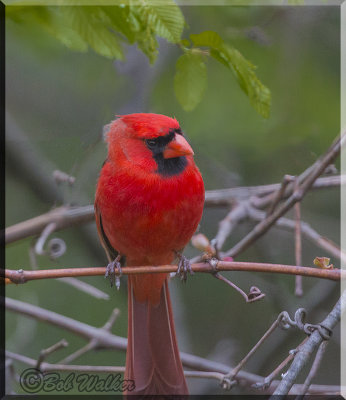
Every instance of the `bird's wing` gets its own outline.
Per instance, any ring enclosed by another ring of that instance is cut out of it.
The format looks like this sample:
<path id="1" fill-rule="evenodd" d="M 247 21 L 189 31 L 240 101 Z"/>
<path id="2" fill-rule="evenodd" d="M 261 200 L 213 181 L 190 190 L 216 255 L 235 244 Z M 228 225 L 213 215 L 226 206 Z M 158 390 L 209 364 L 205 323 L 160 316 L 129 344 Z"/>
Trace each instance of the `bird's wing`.
<path id="1" fill-rule="evenodd" d="M 102 223 L 102 218 L 101 213 L 97 205 L 96 201 L 94 206 L 95 210 L 95 216 L 97 229 L 99 238 L 102 245 L 106 253 L 109 262 L 111 262 L 119 255 L 118 251 L 114 249 L 110 243 L 110 242 L 104 231 Z"/>

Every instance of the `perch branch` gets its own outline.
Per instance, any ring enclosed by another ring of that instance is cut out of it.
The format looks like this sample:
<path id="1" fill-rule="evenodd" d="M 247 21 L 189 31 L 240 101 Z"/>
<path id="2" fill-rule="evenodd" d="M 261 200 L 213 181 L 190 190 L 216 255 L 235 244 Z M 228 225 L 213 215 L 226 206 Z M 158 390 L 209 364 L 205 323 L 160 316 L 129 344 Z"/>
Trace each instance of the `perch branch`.
<path id="1" fill-rule="evenodd" d="M 193 272 L 210 273 L 214 274 L 219 271 L 247 271 L 256 272 L 279 273 L 293 275 L 300 275 L 327 279 L 337 281 L 346 277 L 346 271 L 338 269 L 322 269 L 310 267 L 305 267 L 289 265 L 263 263 L 218 261 L 213 267 L 208 263 L 202 263 L 192 264 L 191 268 Z M 67 277 L 96 276 L 104 276 L 106 271 L 106 267 L 91 267 L 89 268 L 68 268 L 41 270 L 25 270 L 21 269 L 17 270 L 8 269 L 4 270 L 0 270 L 2 276 L 6 278 L 6 283 L 17 283 L 15 284 L 25 283 L 30 280 Z M 162 266 L 140 266 L 126 267 L 122 268 L 122 274 L 127 275 L 153 273 L 168 273 L 177 272 L 177 265 L 164 265 Z"/>

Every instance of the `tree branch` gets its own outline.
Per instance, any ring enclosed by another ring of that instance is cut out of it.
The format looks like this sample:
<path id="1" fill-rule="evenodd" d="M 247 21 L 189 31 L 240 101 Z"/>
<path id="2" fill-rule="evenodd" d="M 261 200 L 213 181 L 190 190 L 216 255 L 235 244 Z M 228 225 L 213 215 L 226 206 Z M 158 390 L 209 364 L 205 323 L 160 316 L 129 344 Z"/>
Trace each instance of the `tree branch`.
<path id="1" fill-rule="evenodd" d="M 298 177 L 299 189 L 293 192 L 287 200 L 271 214 L 269 215 L 262 221 L 249 233 L 234 246 L 224 254 L 228 256 L 234 257 L 247 248 L 256 240 L 269 230 L 272 225 L 298 202 L 301 201 L 316 180 L 335 159 L 339 154 L 342 146 L 346 140 L 346 132 L 343 132 L 334 142 L 325 154 L 306 170 Z"/>
<path id="2" fill-rule="evenodd" d="M 277 388 L 276 389 L 273 395 L 274 400 L 276 395 L 287 395 L 297 378 L 299 374 L 309 359 L 312 354 L 320 345 L 324 339 L 318 329 L 312 332 L 309 338 L 299 349 L 290 367 Z M 346 291 L 344 291 L 333 309 L 320 325 L 323 329 L 331 331 L 340 320 L 342 314 L 346 308 Z"/>
<path id="3" fill-rule="evenodd" d="M 212 207 L 223 206 L 228 206 L 234 202 L 234 200 L 243 200 L 257 195 L 262 200 L 264 200 L 262 207 L 268 206 L 281 186 L 280 182 L 275 184 L 239 187 L 224 189 L 212 190 L 206 191 L 205 201 L 206 206 Z M 346 184 L 346 175 L 339 175 L 335 176 L 331 176 L 321 177 L 316 180 L 310 189 L 320 189 L 340 186 Z M 293 191 L 285 189 L 282 199 L 287 198 Z"/>
<path id="4" fill-rule="evenodd" d="M 338 281 L 346 277 L 346 271 L 338 269 L 322 269 L 290 265 L 263 263 L 217 261 L 214 266 L 207 263 L 202 263 L 192 264 L 191 268 L 193 272 L 210 273 L 214 274 L 220 271 L 242 271 L 261 272 L 308 276 Z M 92 267 L 88 268 L 68 268 L 41 270 L 13 270 L 11 269 L 1 270 L 1 276 L 5 278 L 7 283 L 13 283 L 20 284 L 31 280 L 59 278 L 65 277 L 98 276 L 104 276 L 106 271 L 106 267 Z M 164 265 L 162 266 L 134 266 L 122 268 L 122 274 L 127 275 L 153 273 L 168 273 L 177 272 L 177 265 Z"/>
<path id="5" fill-rule="evenodd" d="M 346 263 L 346 255 L 337 244 L 330 240 L 324 237 L 311 227 L 307 222 L 301 221 L 301 231 L 302 235 L 313 243 L 317 246 L 323 249 L 333 256 L 341 261 L 342 263 Z M 295 231 L 295 221 L 285 217 L 281 217 L 275 222 L 275 227 L 287 229 Z M 261 221 L 265 219 L 267 215 L 263 211 L 250 207 L 248 211 L 250 218 L 257 221 Z"/>

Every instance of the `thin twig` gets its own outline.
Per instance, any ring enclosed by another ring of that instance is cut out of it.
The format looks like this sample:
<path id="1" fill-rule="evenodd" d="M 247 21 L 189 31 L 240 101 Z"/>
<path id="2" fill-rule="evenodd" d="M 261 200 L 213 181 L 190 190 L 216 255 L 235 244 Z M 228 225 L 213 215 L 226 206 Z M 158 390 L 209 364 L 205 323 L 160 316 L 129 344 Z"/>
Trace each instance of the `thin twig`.
<path id="1" fill-rule="evenodd" d="M 301 400 L 308 390 L 312 380 L 316 374 L 322 360 L 328 341 L 322 341 L 317 351 L 314 362 L 301 390 L 301 394 L 299 395 L 297 399 Z"/>
<path id="2" fill-rule="evenodd" d="M 232 205 L 234 201 L 239 201 L 248 199 L 250 197 L 256 197 L 261 204 L 261 208 L 268 207 L 273 201 L 275 195 L 281 186 L 280 182 L 275 184 L 252 186 L 237 187 L 233 188 L 213 190 L 206 191 L 206 206 L 211 207 L 228 206 Z M 335 187 L 346 184 L 346 175 L 338 175 L 332 176 L 321 177 L 316 180 L 311 188 L 312 189 L 321 189 Z M 292 194 L 292 189 L 286 188 L 283 199 L 284 199 Z"/>
<path id="3" fill-rule="evenodd" d="M 321 235 L 315 230 L 307 223 L 301 220 L 301 232 L 303 236 L 312 242 L 312 243 L 326 251 L 334 257 L 342 261 L 342 263 L 346 263 L 346 255 L 337 244 Z M 285 217 L 281 217 L 275 222 L 275 227 L 287 229 L 295 231 L 295 221 Z M 254 208 L 255 207 L 249 207 L 249 218 L 254 219 L 252 220 L 260 221 L 266 218 L 266 214 L 262 211 Z"/>
<path id="4" fill-rule="evenodd" d="M 125 373 L 125 366 L 104 366 L 82 365 L 67 365 L 61 362 L 56 364 L 44 362 L 42 362 L 39 369 L 41 372 L 64 371 L 98 373 Z M 222 373 L 215 372 L 193 371 L 184 371 L 184 375 L 189 378 L 193 378 L 214 379 L 218 381 L 222 381 L 223 375 Z M 37 361 L 29 357 L 23 356 L 14 352 L 6 351 L 5 356 L 13 360 L 19 361 L 32 367 L 36 367 Z"/>
<path id="5" fill-rule="evenodd" d="M 253 285 L 250 289 L 250 290 L 249 294 L 247 294 L 240 288 L 222 275 L 218 273 L 217 273 L 212 276 L 224 282 L 233 288 L 239 293 L 241 294 L 247 303 L 257 301 L 265 297 L 265 294 L 260 291 L 261 290 L 254 286 Z"/>
<path id="6" fill-rule="evenodd" d="M 346 271 L 341 270 L 336 268 L 332 269 L 321 269 L 317 268 L 278 264 L 265 263 L 218 261 L 217 265 L 213 267 L 207 263 L 203 263 L 191 264 L 192 272 L 213 273 L 220 271 L 240 271 L 261 272 L 308 276 L 338 281 L 346 277 Z M 0 269 L 0 276 L 5 277 L 5 283 L 12 283 L 21 284 L 31 280 L 59 278 L 66 277 L 97 276 L 104 276 L 106 271 L 106 267 L 90 267 L 88 268 L 68 268 L 39 270 L 33 271 L 20 269 L 16 270 L 9 269 L 3 270 Z M 153 273 L 168 273 L 177 272 L 177 265 L 164 265 L 162 266 L 134 266 L 122 268 L 122 274 L 127 275 Z"/>
<path id="7" fill-rule="evenodd" d="M 35 245 L 35 250 L 36 254 L 41 255 L 46 255 L 46 251 L 44 250 L 44 246 L 50 234 L 54 232 L 56 228 L 56 224 L 55 222 L 51 222 L 45 226 L 42 232 Z"/>
<path id="8" fill-rule="evenodd" d="M 282 324 L 283 317 L 284 313 L 280 313 L 276 320 L 275 320 L 271 326 L 264 334 L 261 338 L 256 344 L 243 359 L 239 362 L 237 366 L 236 366 L 224 376 L 224 383 L 230 387 L 235 384 L 235 380 L 234 380 L 239 372 L 251 357 L 263 343 L 276 329 L 276 328 Z"/>
<path id="9" fill-rule="evenodd" d="M 118 318 L 120 314 L 120 310 L 118 308 L 114 308 L 109 318 L 105 324 L 104 323 L 103 329 L 105 329 L 107 331 L 111 332 L 111 330 L 114 324 Z"/>
<path id="10" fill-rule="evenodd" d="M 67 183 L 68 185 L 73 186 L 75 182 L 76 178 L 75 177 L 70 175 L 63 171 L 59 170 L 54 170 L 52 174 L 53 175 L 53 179 L 55 180 L 57 184 L 63 183 Z"/>
<path id="11" fill-rule="evenodd" d="M 307 307 L 311 310 L 315 310 L 324 305 L 327 304 L 330 298 L 335 292 L 335 285 L 329 283 L 323 280 L 320 280 L 308 290 L 304 297 L 304 301 Z M 258 369 L 260 370 L 265 367 L 267 360 L 271 360 L 285 345 L 292 335 L 276 335 L 271 341 L 271 346 L 266 355 L 266 359 L 261 363 L 259 364 Z M 282 293 L 282 297 L 285 298 L 285 293 Z M 284 308 L 285 304 L 279 307 Z"/>
<path id="12" fill-rule="evenodd" d="M 40 367 L 43 361 L 46 357 L 54 352 L 58 351 L 59 349 L 64 348 L 68 346 L 68 342 L 64 339 L 61 339 L 60 341 L 46 349 L 41 350 L 40 353 L 39 357 L 36 364 L 36 369 L 40 369 Z"/>
<path id="13" fill-rule="evenodd" d="M 272 382 L 274 379 L 283 369 L 288 364 L 293 360 L 295 355 L 297 351 L 303 343 L 304 344 L 308 339 L 308 337 L 306 337 L 299 346 L 295 349 L 290 351 L 288 356 L 267 376 L 266 376 L 262 382 L 259 382 L 251 386 L 254 388 L 258 390 L 263 390 L 269 387 Z"/>
<path id="14" fill-rule="evenodd" d="M 301 228 L 301 209 L 300 202 L 298 202 L 294 205 L 295 221 L 295 261 L 296 265 L 302 265 L 302 251 Z M 295 295 L 299 297 L 303 296 L 303 285 L 302 276 L 296 274 L 295 281 Z M 299 188 L 299 184 L 297 179 L 295 179 L 294 183 L 294 187 L 295 193 Z"/>
<path id="15" fill-rule="evenodd" d="M 71 277 L 62 277 L 64 278 L 59 278 L 58 280 L 64 283 L 68 284 L 81 291 L 88 294 L 89 295 L 98 299 L 109 300 L 109 295 L 103 291 L 102 291 L 94 286 L 90 285 L 90 284 L 75 278 Z"/>
<path id="16" fill-rule="evenodd" d="M 32 270 L 36 270 L 38 269 L 37 256 L 36 258 L 35 248 L 35 244 L 33 240 L 33 242 L 29 248 L 29 257 L 30 265 Z"/>
<path id="17" fill-rule="evenodd" d="M 62 360 L 61 359 L 60 364 L 64 364 L 69 363 L 80 357 L 86 353 L 90 351 L 99 347 L 100 347 L 100 342 L 97 338 L 92 338 L 86 345 L 69 355 Z M 116 321 L 120 313 L 119 309 L 115 308 L 112 312 L 109 318 L 102 328 L 99 328 L 111 333 L 111 331 L 112 327 Z"/>
<path id="18" fill-rule="evenodd" d="M 40 234 L 45 227 L 50 223 L 56 223 L 56 230 L 60 230 L 72 226 L 92 221 L 94 218 L 94 210 L 92 205 L 80 207 L 72 207 L 64 206 L 56 208 L 49 212 L 28 220 L 19 223 L 6 228 L 5 234 L 6 245 L 29 236 Z"/>
<path id="19" fill-rule="evenodd" d="M 41 372 L 60 371 L 87 372 L 97 372 L 120 373 L 124 373 L 125 367 L 121 366 L 100 366 L 78 365 L 70 365 L 60 363 L 54 364 L 42 362 L 39 368 Z M 36 368 L 37 361 L 29 357 L 14 353 L 6 350 L 5 356 L 10 358 Z"/>
<path id="20" fill-rule="evenodd" d="M 301 346 L 294 359 L 290 367 L 284 376 L 278 387 L 276 389 L 273 395 L 273 400 L 277 398 L 276 395 L 287 395 L 297 378 L 299 374 L 309 359 L 311 355 L 319 346 L 324 339 L 318 330 L 314 330 L 311 334 L 309 338 L 304 345 Z M 345 311 L 346 305 L 346 289 L 332 310 L 320 325 L 329 330 L 332 330 L 340 320 L 341 314 Z"/>
<path id="21" fill-rule="evenodd" d="M 273 200 L 267 212 L 267 216 L 271 215 L 273 213 L 281 199 L 284 197 L 285 190 L 288 184 L 292 182 L 293 178 L 291 175 L 285 175 L 280 186 L 280 187 L 274 195 Z"/>
<path id="22" fill-rule="evenodd" d="M 212 241 L 219 250 L 223 247 L 224 243 L 231 233 L 236 226 L 241 222 L 248 217 L 248 201 L 244 201 L 239 202 L 235 203 L 230 212 L 226 216 L 226 217 L 219 222 L 219 228 L 216 236 Z"/>
<path id="23" fill-rule="evenodd" d="M 94 349 L 95 349 L 98 344 L 97 340 L 93 339 L 91 340 L 84 346 L 74 352 L 70 354 L 66 357 L 61 360 L 60 360 L 59 364 L 68 364 L 73 361 L 80 357 L 86 353 Z"/>
<path id="24" fill-rule="evenodd" d="M 253 230 L 249 233 L 234 246 L 224 254 L 228 256 L 234 257 L 247 248 L 256 240 L 268 231 L 271 226 L 282 216 L 289 210 L 291 209 L 296 202 L 301 201 L 318 177 L 323 173 L 327 166 L 333 162 L 339 154 L 341 147 L 346 139 L 346 132 L 343 132 L 335 141 L 325 154 L 310 167 L 300 175 L 299 184 L 300 182 L 299 190 L 295 191 L 287 200 L 270 215 L 265 219 L 255 226 Z"/>

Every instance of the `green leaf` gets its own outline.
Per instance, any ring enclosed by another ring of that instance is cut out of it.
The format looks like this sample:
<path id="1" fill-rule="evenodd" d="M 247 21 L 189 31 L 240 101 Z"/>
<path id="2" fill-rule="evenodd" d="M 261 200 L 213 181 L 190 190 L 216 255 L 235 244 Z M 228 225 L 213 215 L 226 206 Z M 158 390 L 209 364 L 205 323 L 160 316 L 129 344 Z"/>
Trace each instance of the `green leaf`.
<path id="1" fill-rule="evenodd" d="M 100 7 L 105 14 L 109 19 L 110 27 L 116 31 L 117 31 L 124 35 L 130 43 L 134 43 L 136 37 L 136 33 L 139 29 L 139 24 L 135 17 L 134 19 L 129 6 L 122 6 L 104 6 Z"/>
<path id="2" fill-rule="evenodd" d="M 64 22 L 56 12 L 56 7 L 51 8 L 50 19 L 46 19 L 42 20 L 42 25 L 49 33 L 66 46 L 72 50 L 82 52 L 86 52 L 88 49 L 88 45 L 79 34 Z"/>
<path id="3" fill-rule="evenodd" d="M 187 39 L 182 39 L 180 43 L 181 45 L 186 47 L 190 47 L 190 41 Z"/>
<path id="4" fill-rule="evenodd" d="M 190 37 L 191 40 L 195 46 L 202 46 L 209 47 L 213 49 L 221 49 L 224 44 L 224 42 L 220 35 L 213 31 L 205 31 L 198 34 L 191 34 Z"/>
<path id="5" fill-rule="evenodd" d="M 72 50 L 83 52 L 87 51 L 88 47 L 87 43 L 83 40 L 77 32 L 72 29 L 62 20 L 61 16 L 56 7 L 34 6 L 17 7 L 12 6 L 5 9 L 8 10 L 7 17 L 17 22 L 24 24 L 30 23 L 39 26 L 55 38 Z"/>
<path id="6" fill-rule="evenodd" d="M 238 50 L 226 44 L 220 36 L 216 32 L 210 31 L 206 31 L 199 34 L 191 34 L 190 38 L 195 46 L 205 47 L 209 47 L 211 56 L 231 70 L 234 74 L 242 90 L 246 93 L 249 98 L 250 102 L 257 112 L 265 118 L 269 118 L 271 103 L 271 94 L 268 88 L 262 84 L 254 72 L 256 67 L 249 62 Z"/>
<path id="7" fill-rule="evenodd" d="M 29 16 L 28 20 L 33 20 L 38 25 L 42 27 L 57 39 L 73 50 L 86 51 L 89 46 L 101 55 L 110 58 L 124 59 L 123 51 L 119 41 L 125 39 L 132 44 L 136 42 L 138 46 L 147 56 L 152 64 L 155 60 L 158 52 L 158 46 L 157 35 L 173 43 L 180 43 L 185 21 L 180 9 L 173 0 L 126 0 L 121 4 L 109 5 L 111 1 L 106 1 L 102 6 L 86 5 L 84 0 L 75 0 L 73 7 L 69 0 L 60 0 L 58 7 L 48 7 L 44 5 L 39 7 L 8 7 L 12 10 L 7 12 L 9 18 L 16 19 L 22 24 L 26 22 L 22 15 Z M 24 11 L 25 8 L 36 9 L 30 14 Z M 18 8 L 18 12 L 13 12 L 14 8 Z"/>
<path id="8" fill-rule="evenodd" d="M 135 2 L 130 1 L 128 20 L 132 31 L 135 33 L 135 41 L 137 41 L 139 47 L 147 56 L 152 64 L 156 60 L 158 49 L 157 35 L 173 43 L 179 43 L 183 31 L 185 20 L 178 6 L 171 0 L 140 0 Z"/>
<path id="9" fill-rule="evenodd" d="M 141 0 L 137 11 L 141 19 L 143 24 L 152 30 L 157 35 L 164 38 L 170 42 L 175 43 L 180 41 L 184 26 L 185 21 L 180 9 L 173 0 Z"/>
<path id="10" fill-rule="evenodd" d="M 162 6 L 152 7 L 151 11 L 149 14 L 148 23 L 153 25 L 155 33 L 159 36 L 164 38 L 168 40 L 169 42 L 176 43 L 180 41 L 184 26 L 184 19 L 180 10 L 176 5 L 172 6 Z"/>
<path id="11" fill-rule="evenodd" d="M 207 75 L 206 67 L 201 54 L 195 53 L 190 51 L 178 58 L 176 65 L 176 74 L 174 80 L 174 86 L 176 97 L 186 112 L 194 109 L 201 100 L 206 87 Z"/>
<path id="12" fill-rule="evenodd" d="M 67 7 L 66 6 L 60 8 L 71 28 L 77 32 L 83 40 L 84 40 L 99 54 L 109 58 L 124 59 L 122 49 L 115 34 L 108 28 L 107 23 L 108 21 L 106 16 L 99 7 L 90 6 L 86 7 L 80 6 L 71 6 Z"/>
<path id="13" fill-rule="evenodd" d="M 265 118 L 268 118 L 270 114 L 271 100 L 271 94 L 269 89 L 261 83 L 261 82 L 257 77 L 254 71 L 256 67 L 243 57 L 243 55 L 236 49 L 225 45 L 226 57 L 228 56 L 229 64 L 235 75 L 242 90 L 248 95 L 250 102 L 257 112 Z"/>

